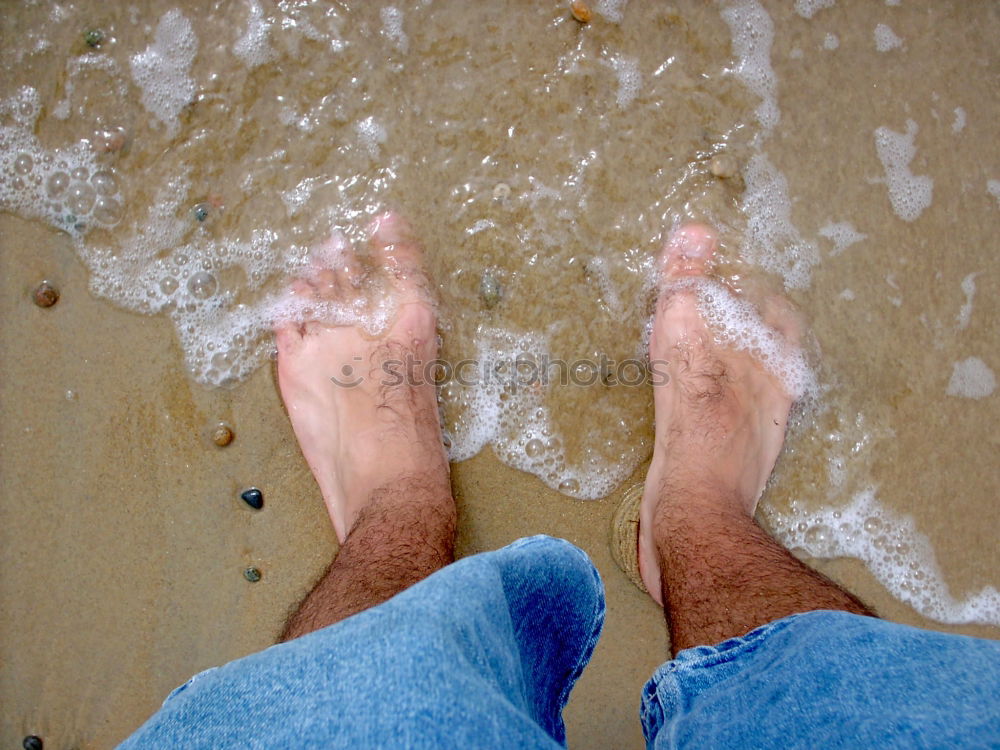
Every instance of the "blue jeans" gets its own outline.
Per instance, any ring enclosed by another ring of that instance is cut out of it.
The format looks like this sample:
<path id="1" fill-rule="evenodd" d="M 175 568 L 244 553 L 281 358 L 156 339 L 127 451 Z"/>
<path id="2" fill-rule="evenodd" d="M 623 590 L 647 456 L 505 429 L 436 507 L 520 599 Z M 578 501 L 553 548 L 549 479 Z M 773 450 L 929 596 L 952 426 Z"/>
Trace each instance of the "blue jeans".
<path id="1" fill-rule="evenodd" d="M 565 730 L 561 715 L 572 688 L 592 654 L 604 620 L 604 595 L 599 575 L 583 551 L 564 541 L 541 536 L 523 539 L 503 549 L 460 560 L 380 605 L 332 626 L 200 674 L 172 692 L 157 713 L 122 744 L 122 748 L 282 748 L 286 747 L 545 748 L 565 746 Z M 717 645 L 688 649 L 659 668 L 642 692 L 641 720 L 649 748 L 1000 747 L 1000 643 L 921 630 L 840 612 L 816 611 L 784 618 Z"/>

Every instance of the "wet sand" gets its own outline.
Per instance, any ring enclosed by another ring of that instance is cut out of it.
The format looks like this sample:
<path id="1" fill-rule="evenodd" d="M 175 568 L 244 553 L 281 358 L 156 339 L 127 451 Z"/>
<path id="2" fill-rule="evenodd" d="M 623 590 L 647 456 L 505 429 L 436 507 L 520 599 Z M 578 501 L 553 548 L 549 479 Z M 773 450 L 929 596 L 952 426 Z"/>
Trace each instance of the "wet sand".
<path id="1" fill-rule="evenodd" d="M 133 315 L 93 298 L 65 235 L 4 213 L 0 217 L 0 479 L 0 743 L 14 747 L 29 732 L 44 737 L 48 748 L 107 747 L 122 739 L 156 708 L 168 692 L 195 672 L 273 644 L 287 616 L 328 563 L 337 546 L 318 492 L 299 452 L 267 366 L 233 390 L 210 390 L 186 378 L 170 324 L 163 318 Z M 824 251 L 809 290 L 793 295 L 808 316 L 823 353 L 824 369 L 837 384 L 839 417 L 862 413 L 882 429 L 862 460 L 886 503 L 912 517 L 931 539 L 952 593 L 959 597 L 997 580 L 998 503 L 1000 395 L 977 400 L 945 396 L 953 362 L 975 355 L 999 373 L 997 201 L 986 192 L 982 175 L 1000 179 L 1000 156 L 995 145 L 998 16 L 994 5 L 908 2 L 892 10 L 891 28 L 907 42 L 904 51 L 874 52 L 871 29 L 889 9 L 842 1 L 807 21 L 778 3 L 767 3 L 778 33 L 772 53 L 782 117 L 767 152 L 788 179 L 795 225 Z M 461 555 L 492 549 L 525 534 L 548 533 L 567 538 L 591 554 L 608 587 L 606 630 L 566 712 L 570 747 L 640 747 L 638 689 L 668 653 L 661 612 L 617 571 L 607 546 L 608 524 L 620 494 L 641 477 L 644 465 L 612 496 L 593 502 L 572 500 L 500 462 L 488 450 L 452 468 L 460 514 L 459 549 Z M 921 123 L 914 173 L 935 175 L 933 204 L 912 224 L 893 216 L 872 143 L 872 131 L 883 125 L 902 131 L 909 116 Z M 813 561 L 891 620 L 998 639 L 1000 627 L 939 625 L 895 600 L 857 560 Z M 793 497 L 824 496 L 825 456 L 807 429 L 780 463 L 778 479 L 763 502 L 781 506 Z M 833 257 L 819 227 L 844 218 L 869 237 Z M 959 283 L 971 272 L 978 272 L 971 324 L 957 331 L 953 322 L 965 299 Z M 31 305 L 30 292 L 43 277 L 56 282 L 62 299 L 49 310 Z M 224 449 L 211 444 L 208 431 L 221 419 L 232 425 L 237 439 Z M 238 496 L 250 484 L 262 488 L 266 505 L 254 512 Z M 952 134 L 952 110 L 965 108 L 969 123 L 959 136 Z M 250 564 L 264 572 L 257 584 L 242 577 Z M 839 49 L 823 50 L 824 34 L 837 33 Z M 868 75 L 876 86 L 856 85 Z"/>

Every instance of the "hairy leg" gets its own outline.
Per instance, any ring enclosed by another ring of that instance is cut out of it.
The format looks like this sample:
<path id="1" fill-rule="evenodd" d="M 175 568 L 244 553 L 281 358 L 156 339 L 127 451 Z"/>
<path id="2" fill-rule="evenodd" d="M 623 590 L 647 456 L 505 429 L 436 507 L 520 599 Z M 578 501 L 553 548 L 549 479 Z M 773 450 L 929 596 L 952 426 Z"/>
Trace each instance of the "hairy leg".
<path id="1" fill-rule="evenodd" d="M 656 313 L 649 356 L 669 362 L 670 382 L 654 385 L 656 440 L 640 513 L 640 567 L 647 589 L 664 606 L 673 654 L 688 647 L 715 643 L 789 614 L 818 609 L 836 609 L 868 615 L 873 614 L 860 601 L 790 555 L 757 525 L 752 515 L 783 444 L 792 399 L 785 385 L 750 355 L 722 344 L 704 322 L 698 299 L 705 271 L 715 249 L 715 233 L 702 225 L 686 225 L 674 234 L 662 254 L 664 283 Z M 774 300 L 764 314 L 779 348 L 770 356 L 794 359 L 797 353 L 797 324 L 786 306 Z M 718 286 L 711 294 L 732 294 Z"/>
<path id="2" fill-rule="evenodd" d="M 319 485 L 341 547 L 338 555 L 286 625 L 283 641 L 329 625 L 380 603 L 452 561 L 456 516 L 439 422 L 435 387 L 420 367 L 405 368 L 405 361 L 428 363 L 437 357 L 435 317 L 421 263 L 421 252 L 405 221 L 388 213 L 372 225 L 372 262 L 386 279 L 398 305 L 392 324 L 375 339 L 356 326 L 333 326 L 318 321 L 285 325 L 277 330 L 279 386 L 301 449 Z M 298 281 L 294 290 L 315 301 L 355 299 L 379 287 L 365 284 L 358 259 L 344 241 L 333 240 L 316 254 L 319 262 L 312 277 Z"/>

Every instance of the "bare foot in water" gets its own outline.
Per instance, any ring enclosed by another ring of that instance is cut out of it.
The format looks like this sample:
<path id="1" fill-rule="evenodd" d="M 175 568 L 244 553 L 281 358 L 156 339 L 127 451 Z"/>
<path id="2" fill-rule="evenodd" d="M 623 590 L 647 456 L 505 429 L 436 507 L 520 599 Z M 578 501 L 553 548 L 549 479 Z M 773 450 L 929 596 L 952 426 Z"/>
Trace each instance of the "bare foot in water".
<path id="1" fill-rule="evenodd" d="M 650 342 L 650 360 L 668 361 L 669 383 L 654 385 L 655 444 L 640 511 L 639 544 L 640 572 L 645 586 L 656 601 L 663 604 L 657 549 L 657 519 L 667 512 L 672 502 L 702 503 L 702 498 L 727 499 L 726 512 L 735 511 L 752 516 L 782 447 L 792 398 L 777 379 L 747 353 L 718 344 L 699 311 L 697 293 L 692 284 L 705 277 L 707 267 L 718 246 L 715 232 L 703 224 L 686 224 L 672 234 L 661 255 L 661 287 Z M 796 327 L 789 310 L 778 304 L 768 317 L 768 323 L 795 336 Z M 794 339 L 785 345 L 798 347 Z M 709 513 L 720 509 L 706 506 Z"/>
<path id="2" fill-rule="evenodd" d="M 276 330 L 278 379 L 280 390 L 301 449 L 319 486 L 338 538 L 343 543 L 374 492 L 406 476 L 428 477 L 447 486 L 448 465 L 442 441 L 434 382 L 410 382 L 392 373 L 404 374 L 404 367 L 386 363 L 408 359 L 428 363 L 437 357 L 436 315 L 426 296 L 421 251 L 407 223 L 396 214 L 386 213 L 371 224 L 372 259 L 382 266 L 400 302 L 390 326 L 375 339 L 356 326 L 334 326 L 319 322 L 284 325 Z M 295 291 L 322 300 L 350 301 L 363 294 L 358 285 L 359 271 L 353 252 L 349 247 L 336 268 L 317 268 L 311 277 L 296 282 Z"/>

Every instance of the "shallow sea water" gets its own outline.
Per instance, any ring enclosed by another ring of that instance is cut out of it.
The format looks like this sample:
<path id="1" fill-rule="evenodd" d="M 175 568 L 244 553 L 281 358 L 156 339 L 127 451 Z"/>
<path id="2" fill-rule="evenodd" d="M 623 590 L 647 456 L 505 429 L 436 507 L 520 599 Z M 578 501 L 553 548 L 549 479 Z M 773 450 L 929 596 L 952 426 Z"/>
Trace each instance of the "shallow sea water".
<path id="1" fill-rule="evenodd" d="M 856 557 L 894 598 L 939 623 L 1000 625 L 996 551 L 997 419 L 997 215 L 1000 199 L 1000 157 L 995 146 L 998 17 L 995 5 L 959 3 L 699 3 L 595 2 L 591 24 L 574 22 L 565 3 L 325 3 L 280 1 L 236 3 L 4 3 L 0 100 L 0 208 L 28 222 L 11 224 L 10 237 L 40 236 L 63 250 L 100 304 L 140 313 L 133 325 L 150 333 L 133 351 L 112 353 L 121 365 L 137 367 L 154 352 L 187 378 L 193 401 L 251 399 L 272 347 L 269 328 L 274 316 L 293 315 L 283 291 L 315 245 L 335 230 L 362 247 L 368 219 L 387 206 L 409 216 L 424 243 L 441 310 L 442 357 L 450 362 L 474 359 L 489 383 L 443 385 L 441 405 L 462 492 L 475 493 L 484 450 L 556 491 L 560 516 L 593 517 L 583 502 L 614 495 L 639 478 L 652 446 L 652 403 L 648 388 L 613 385 L 598 363 L 642 361 L 652 298 L 653 260 L 670 228 L 686 218 L 710 221 L 722 232 L 719 276 L 741 291 L 784 290 L 811 324 L 808 351 L 820 387 L 799 415 L 759 516 L 784 543 L 813 558 Z M 518 355 L 564 361 L 584 385 L 526 387 L 514 379 Z M 16 444 L 33 408 L 10 397 L 5 445 Z M 358 320 L 356 309 L 330 310 L 334 320 Z M 6 597 L 31 585 L 26 573 L 4 592 Z M 26 717 L 4 717 L 12 737 Z M 77 721 L 82 738 L 98 736 L 86 721 Z M 85 33 L 97 28 L 103 39 L 89 47 Z M 504 474 L 488 466 L 482 483 Z M 99 341 L 99 312 L 88 335 Z M 24 514 L 5 508 L 22 530 Z"/>

